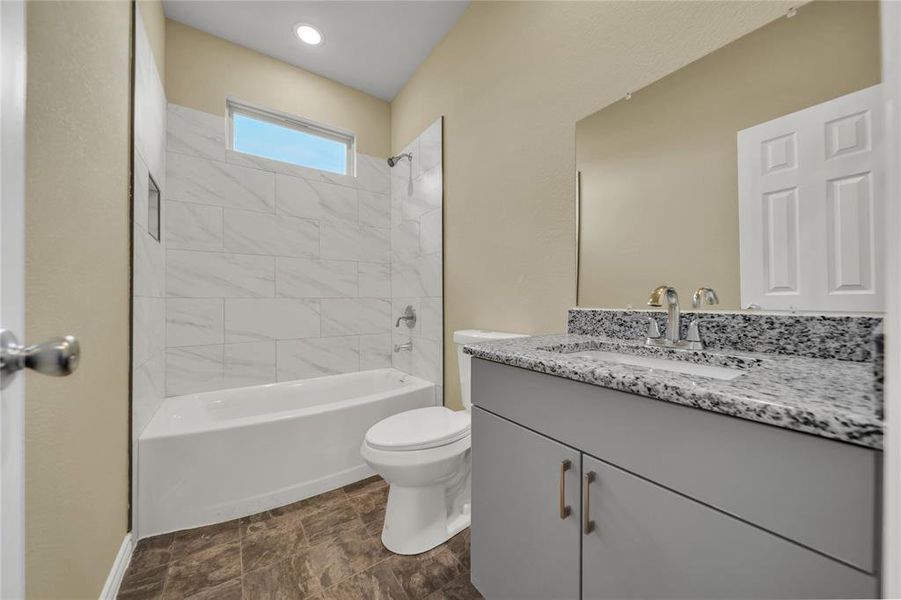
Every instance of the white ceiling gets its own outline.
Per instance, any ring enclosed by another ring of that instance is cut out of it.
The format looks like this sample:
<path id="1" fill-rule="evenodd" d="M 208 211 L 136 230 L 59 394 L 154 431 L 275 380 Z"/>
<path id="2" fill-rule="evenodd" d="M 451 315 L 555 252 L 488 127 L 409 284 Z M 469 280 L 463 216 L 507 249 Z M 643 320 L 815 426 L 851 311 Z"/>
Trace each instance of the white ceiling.
<path id="1" fill-rule="evenodd" d="M 360 90 L 386 100 L 392 100 L 438 42 L 456 22 L 468 5 L 468 0 L 430 0 L 408 1 L 386 0 L 350 1 L 190 0 L 163 0 L 167 17 Z M 314 47 L 301 43 L 293 33 L 294 25 L 301 22 L 313 25 L 323 33 L 324 43 Z"/>

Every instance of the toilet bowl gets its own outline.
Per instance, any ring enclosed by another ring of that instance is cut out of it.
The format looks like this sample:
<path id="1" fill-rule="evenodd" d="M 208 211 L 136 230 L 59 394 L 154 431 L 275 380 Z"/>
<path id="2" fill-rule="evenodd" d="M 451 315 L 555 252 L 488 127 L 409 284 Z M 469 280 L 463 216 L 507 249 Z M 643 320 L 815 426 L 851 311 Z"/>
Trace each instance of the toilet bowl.
<path id="1" fill-rule="evenodd" d="M 385 479 L 389 486 L 389 494 L 381 539 L 386 548 L 398 554 L 419 554 L 440 545 L 470 525 L 470 483 L 471 461 L 470 414 L 470 356 L 462 353 L 463 345 L 524 336 L 516 334 L 477 330 L 455 331 L 454 340 L 457 345 L 459 370 L 464 411 L 454 411 L 442 406 L 415 409 L 396 414 L 377 423 L 366 432 L 361 448 L 361 455 L 370 467 Z"/>

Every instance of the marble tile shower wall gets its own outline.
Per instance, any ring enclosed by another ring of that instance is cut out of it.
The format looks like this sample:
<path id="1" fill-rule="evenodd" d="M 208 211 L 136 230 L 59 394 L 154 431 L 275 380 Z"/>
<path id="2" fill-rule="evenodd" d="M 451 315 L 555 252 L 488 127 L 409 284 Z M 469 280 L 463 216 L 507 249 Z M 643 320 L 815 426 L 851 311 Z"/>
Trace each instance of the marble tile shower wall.
<path id="1" fill-rule="evenodd" d="M 226 150 L 224 118 L 170 104 L 168 114 L 166 216 L 166 390 L 172 395 L 314 377 L 392 366 L 391 202 L 388 166 L 383 158 L 358 155 L 357 177 L 330 174 Z"/>
<path id="2" fill-rule="evenodd" d="M 132 357 L 131 454 L 132 522 L 138 523 L 137 478 L 139 455 L 138 439 L 165 398 L 165 320 L 166 316 L 165 269 L 165 238 L 156 239 L 151 235 L 150 202 L 150 183 L 151 177 L 163 194 L 166 189 L 166 135 L 167 103 L 162 83 L 140 12 L 135 11 L 135 78 L 133 124 L 133 173 L 132 316 Z"/>
<path id="3" fill-rule="evenodd" d="M 440 117 L 402 151 L 412 153 L 412 160 L 402 160 L 391 170 L 391 276 L 393 315 L 401 315 L 407 305 L 412 305 L 419 319 L 413 329 L 407 329 L 403 324 L 394 330 L 395 345 L 413 341 L 412 351 L 393 353 L 393 367 L 436 383 L 437 403 L 443 401 L 443 316 L 442 293 L 443 209 L 442 121 Z"/>
<path id="4" fill-rule="evenodd" d="M 161 190 L 166 190 L 165 156 L 167 107 L 162 83 L 141 18 L 138 11 L 136 26 L 133 191 L 133 295 L 132 299 L 133 319 L 132 438 L 137 439 L 165 398 L 165 239 L 157 240 L 149 234 L 149 181 L 151 176 Z"/>

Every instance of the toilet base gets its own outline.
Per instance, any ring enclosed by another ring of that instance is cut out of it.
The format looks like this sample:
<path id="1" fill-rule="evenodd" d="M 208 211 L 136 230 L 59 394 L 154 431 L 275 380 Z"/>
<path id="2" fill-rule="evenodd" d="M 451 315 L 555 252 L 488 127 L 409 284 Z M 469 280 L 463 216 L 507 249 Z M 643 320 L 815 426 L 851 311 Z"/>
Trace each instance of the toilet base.
<path id="1" fill-rule="evenodd" d="M 392 552 L 403 555 L 413 555 L 422 553 L 432 549 L 443 543 L 469 526 L 471 519 L 469 503 L 463 504 L 454 515 L 448 518 L 446 499 L 447 485 L 440 485 L 421 487 L 402 487 L 391 484 L 381 539 L 385 547 Z"/>
<path id="2" fill-rule="evenodd" d="M 381 540 L 387 549 L 397 554 L 412 555 L 423 553 L 445 542 L 470 525 L 471 479 L 471 440 L 468 435 L 447 445 L 427 449 L 403 451 L 389 451 L 373 448 L 364 441 L 361 447 L 361 454 L 371 468 L 384 478 L 390 486 Z"/>

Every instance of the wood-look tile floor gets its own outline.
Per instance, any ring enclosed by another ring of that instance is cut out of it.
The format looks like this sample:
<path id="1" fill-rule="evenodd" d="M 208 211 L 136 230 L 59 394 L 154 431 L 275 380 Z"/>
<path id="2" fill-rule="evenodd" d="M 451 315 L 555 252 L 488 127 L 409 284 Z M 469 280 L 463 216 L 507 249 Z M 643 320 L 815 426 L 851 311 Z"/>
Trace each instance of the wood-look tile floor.
<path id="1" fill-rule="evenodd" d="M 482 598 L 470 582 L 469 529 L 431 551 L 415 556 L 394 555 L 383 547 L 380 538 L 388 489 L 384 480 L 374 477 L 283 507 L 220 524 L 153 537 L 139 542 L 120 588 L 119 599 L 280 599 L 346 600 L 367 599 L 390 600 L 461 600 Z"/>

